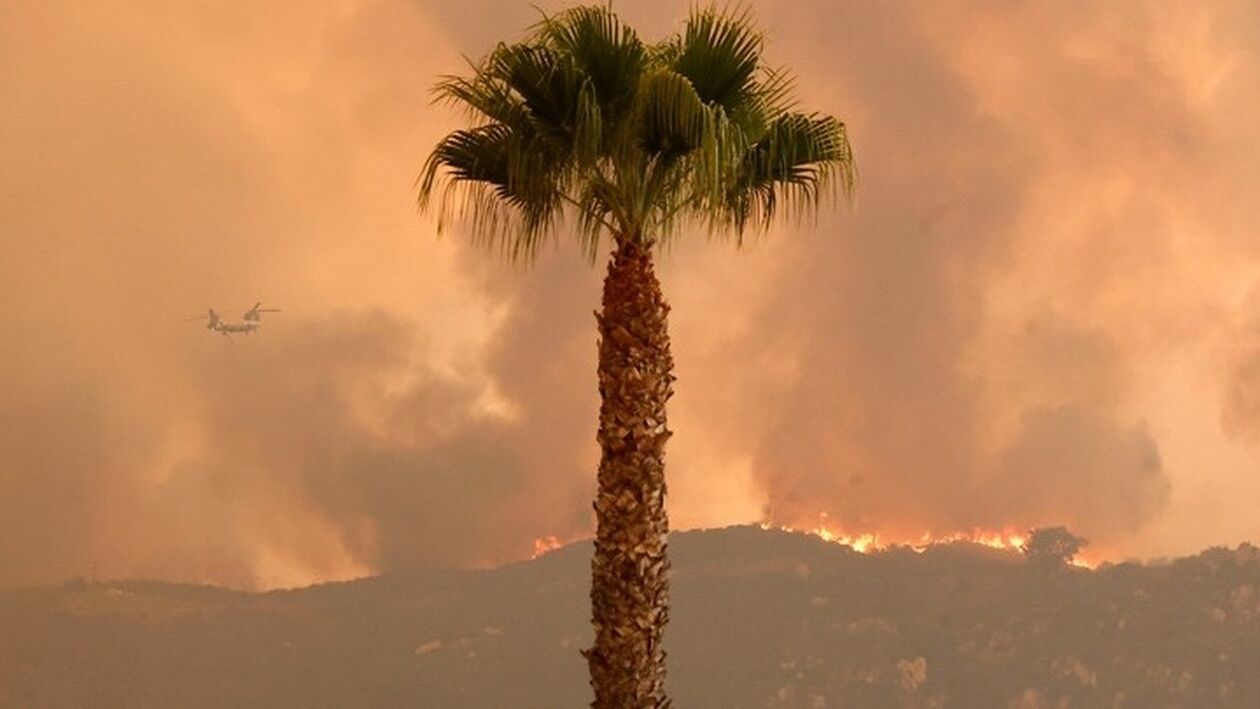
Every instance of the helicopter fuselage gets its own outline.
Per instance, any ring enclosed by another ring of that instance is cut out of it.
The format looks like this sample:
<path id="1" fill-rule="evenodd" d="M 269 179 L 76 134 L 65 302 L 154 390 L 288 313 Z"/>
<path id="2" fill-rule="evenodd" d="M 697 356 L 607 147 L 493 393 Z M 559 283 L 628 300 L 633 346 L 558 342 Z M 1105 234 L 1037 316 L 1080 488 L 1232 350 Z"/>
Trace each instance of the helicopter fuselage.
<path id="1" fill-rule="evenodd" d="M 210 329 L 226 334 L 245 334 L 252 333 L 258 330 L 260 325 L 259 321 L 241 322 L 219 321 L 213 325 Z"/>

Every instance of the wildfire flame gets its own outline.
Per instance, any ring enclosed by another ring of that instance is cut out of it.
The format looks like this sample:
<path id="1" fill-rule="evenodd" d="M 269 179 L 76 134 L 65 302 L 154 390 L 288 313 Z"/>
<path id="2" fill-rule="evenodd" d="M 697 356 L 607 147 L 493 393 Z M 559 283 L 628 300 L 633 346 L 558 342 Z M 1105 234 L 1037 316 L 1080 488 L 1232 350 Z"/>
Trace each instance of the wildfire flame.
<path id="1" fill-rule="evenodd" d="M 802 528 L 765 522 L 759 525 L 761 529 L 813 535 L 827 542 L 847 546 L 862 554 L 870 554 L 893 548 L 908 548 L 920 554 L 932 547 L 957 543 L 969 543 L 1012 552 L 1022 552 L 1027 539 L 1027 533 L 1008 528 L 997 530 L 975 528 L 966 532 L 960 531 L 941 535 L 925 532 L 916 538 L 887 536 L 876 533 L 853 534 L 835 530 L 827 524 L 827 514 L 821 514 L 817 525 L 812 528 Z M 536 559 L 565 545 L 555 534 L 533 539 L 533 551 L 530 558 Z M 1077 567 L 1093 569 L 1097 567 L 1096 561 L 1078 557 L 1068 562 Z"/>
<path id="2" fill-rule="evenodd" d="M 544 537 L 534 539 L 533 544 L 533 552 L 530 559 L 536 559 L 544 555 L 561 547 L 562 544 L 556 535 L 549 535 Z"/>
<path id="3" fill-rule="evenodd" d="M 814 535 L 825 541 L 847 546 L 860 553 L 869 554 L 896 547 L 905 548 L 921 553 L 934 546 L 951 544 L 960 542 L 981 545 L 996 549 L 1021 552 L 1027 540 L 1026 533 L 1008 529 L 999 530 L 973 529 L 967 532 L 955 532 L 941 535 L 925 532 L 917 538 L 894 538 L 875 533 L 865 533 L 855 534 L 834 530 L 826 524 L 826 515 L 822 514 L 816 527 L 804 529 L 785 525 L 766 523 L 760 525 L 762 529 Z M 1069 562 L 1076 566 L 1086 568 L 1094 568 L 1095 564 L 1076 558 Z"/>

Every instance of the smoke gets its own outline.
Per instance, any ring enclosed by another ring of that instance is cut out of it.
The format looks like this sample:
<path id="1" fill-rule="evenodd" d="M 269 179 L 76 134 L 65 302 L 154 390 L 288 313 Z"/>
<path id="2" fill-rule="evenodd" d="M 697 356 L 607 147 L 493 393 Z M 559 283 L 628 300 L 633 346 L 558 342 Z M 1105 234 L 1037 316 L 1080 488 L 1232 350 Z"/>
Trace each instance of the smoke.
<path id="1" fill-rule="evenodd" d="M 1231 375 L 1231 379 L 1226 401 L 1222 414 L 1222 423 L 1227 432 L 1252 444 L 1260 439 L 1260 352 L 1253 352 L 1239 361 Z"/>
<path id="2" fill-rule="evenodd" d="M 1237 348 L 1229 339 L 1253 277 L 1255 209 L 1239 191 L 1257 175 L 1236 162 L 1237 150 L 1256 145 L 1257 133 L 1232 119 L 1254 103 L 1255 52 L 1242 29 L 1243 5 L 1225 3 L 1191 9 L 1133 3 L 1064 9 L 952 3 L 946 5 L 848 8 L 838 14 L 811 7 L 775 45 L 789 66 L 832 67 L 801 82 L 809 106 L 822 105 L 849 118 L 863 173 L 857 206 L 850 214 L 823 218 L 815 234 L 772 249 L 778 276 L 763 298 L 740 311 L 751 321 L 719 349 L 739 359 L 730 418 L 717 415 L 730 447 L 753 446 L 751 469 L 771 520 L 805 527 L 824 515 L 832 528 L 913 538 L 929 533 L 1067 523 L 1109 551 L 1148 549 L 1156 536 L 1164 550 L 1212 542 L 1211 534 L 1255 535 L 1244 507 L 1223 502 L 1220 489 L 1255 494 L 1236 447 L 1201 422 L 1216 420 L 1215 350 Z M 1246 426 L 1248 357 L 1240 356 L 1225 411 L 1226 427 Z M 679 346 L 680 368 L 692 349 Z M 1212 513 L 1233 521 L 1206 524 Z"/>
<path id="3" fill-rule="evenodd" d="M 569 385 L 571 372 L 547 360 L 575 347 L 539 334 L 565 319 L 523 328 L 533 301 L 515 307 L 515 286 L 488 289 L 461 266 L 462 246 L 435 240 L 415 214 L 411 186 L 420 157 L 450 121 L 429 106 L 428 87 L 439 67 L 456 67 L 459 57 L 418 9 L 395 1 L 343 7 L 328 2 L 293 13 L 277 6 L 258 10 L 51 4 L 8 9 L 5 18 L 6 137 L 0 183 L 11 198 L 4 212 L 4 346 L 0 406 L 0 585 L 57 580 L 73 574 L 138 575 L 270 587 L 420 565 L 498 563 L 527 555 L 537 535 L 577 533 L 587 527 L 591 449 L 549 437 L 569 420 L 585 423 L 593 393 Z M 212 305 L 233 318 L 261 295 L 284 312 L 266 318 L 261 334 L 230 342 L 183 320 Z"/>
<path id="4" fill-rule="evenodd" d="M 1157 447 L 1144 422 L 1125 429 L 1089 408 L 1080 405 L 1027 410 L 1018 439 L 1000 455 L 997 499 L 1013 520 L 1060 520 L 1077 529 L 1087 529 L 1107 540 L 1141 527 L 1160 512 L 1168 500 L 1169 484 L 1164 473 Z"/>
<path id="5" fill-rule="evenodd" d="M 429 85 L 537 18 L 527 4 L 358 1 L 229 8 L 182 3 L 33 3 L 0 9 L 0 192 L 0 332 L 0 586 L 99 572 L 269 587 L 423 565 L 496 564 L 529 555 L 534 537 L 589 534 L 595 462 L 594 320 L 601 276 L 563 238 L 528 271 L 468 248 L 458 233 L 439 239 L 413 206 L 412 184 L 425 151 L 460 118 L 430 104 Z M 1255 350 L 1256 200 L 1260 56 L 1252 40 L 1260 19 L 1248 3 L 1011 5 L 959 3 L 757 6 L 772 58 L 797 72 L 804 107 L 835 113 L 849 122 L 862 176 L 856 205 L 825 211 L 816 225 L 786 225 L 742 250 L 684 237 L 662 259 L 680 379 L 671 411 L 671 512 L 676 528 L 769 519 L 893 534 L 1064 524 L 1114 553 L 1169 553 L 1260 533 L 1254 522 Z M 213 306 L 232 316 L 260 298 L 281 309 L 257 336 L 230 343 L 182 320 Z M 670 29 L 687 4 L 658 1 L 619 9 L 649 37 Z"/>
<path id="6" fill-rule="evenodd" d="M 1250 447 L 1254 447 L 1260 440 L 1260 319 L 1253 315 L 1260 309 L 1260 297 L 1253 293 L 1248 302 L 1247 312 L 1251 314 L 1241 320 L 1230 332 L 1223 362 L 1225 392 L 1220 419 L 1223 430 L 1232 438 Z"/>

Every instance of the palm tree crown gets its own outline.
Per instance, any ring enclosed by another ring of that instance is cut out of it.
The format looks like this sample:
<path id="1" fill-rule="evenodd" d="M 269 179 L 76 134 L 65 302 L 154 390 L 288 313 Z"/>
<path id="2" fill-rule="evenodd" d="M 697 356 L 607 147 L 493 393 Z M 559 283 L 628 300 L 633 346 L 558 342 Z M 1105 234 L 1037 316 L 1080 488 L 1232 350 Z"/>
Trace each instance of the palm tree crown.
<path id="1" fill-rule="evenodd" d="M 830 115 L 796 112 L 790 76 L 763 63 L 763 41 L 746 12 L 693 10 L 682 31 L 655 45 L 646 44 L 607 7 L 576 7 L 542 19 L 522 42 L 499 45 L 466 76 L 447 76 L 437 87 L 438 96 L 468 110 L 475 124 L 444 137 L 427 160 L 419 182 L 422 207 L 436 194 L 439 204 L 439 228 L 453 216 L 469 221 L 475 238 L 504 250 L 511 257 L 531 257 L 545 234 L 567 213 L 574 221 L 588 254 L 594 257 L 603 233 L 649 246 L 672 234 L 680 221 L 689 219 L 707 224 L 711 233 L 741 238 L 747 228 L 765 228 L 779 212 L 809 213 L 837 187 L 848 193 L 854 180 L 853 160 L 843 123 Z"/>

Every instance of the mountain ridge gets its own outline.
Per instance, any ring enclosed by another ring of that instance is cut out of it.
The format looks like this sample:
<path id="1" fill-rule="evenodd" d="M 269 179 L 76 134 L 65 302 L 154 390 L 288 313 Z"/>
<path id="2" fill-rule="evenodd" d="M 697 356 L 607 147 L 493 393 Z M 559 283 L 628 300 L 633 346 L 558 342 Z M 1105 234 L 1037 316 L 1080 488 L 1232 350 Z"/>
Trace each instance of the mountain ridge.
<path id="1" fill-rule="evenodd" d="M 1093 570 L 1036 568 L 1014 552 L 965 543 L 864 554 L 810 535 L 743 526 L 672 534 L 673 607 L 665 642 L 670 653 L 670 690 L 679 707 L 924 707 L 1154 706 L 1260 706 L 1260 681 L 1252 670 L 1260 658 L 1260 554 L 1255 547 L 1217 548 L 1164 564 L 1115 564 Z M 0 591 L 0 706 L 327 707 L 388 706 L 465 707 L 568 707 L 589 702 L 584 661 L 577 651 L 590 642 L 587 600 L 589 541 L 569 545 L 534 559 L 487 570 L 416 570 L 295 589 L 250 593 L 214 587 L 132 580 Z"/>

